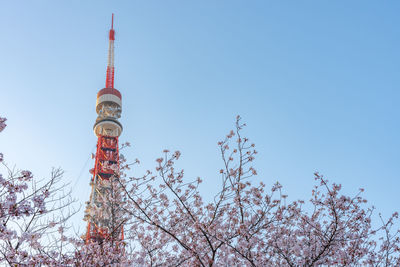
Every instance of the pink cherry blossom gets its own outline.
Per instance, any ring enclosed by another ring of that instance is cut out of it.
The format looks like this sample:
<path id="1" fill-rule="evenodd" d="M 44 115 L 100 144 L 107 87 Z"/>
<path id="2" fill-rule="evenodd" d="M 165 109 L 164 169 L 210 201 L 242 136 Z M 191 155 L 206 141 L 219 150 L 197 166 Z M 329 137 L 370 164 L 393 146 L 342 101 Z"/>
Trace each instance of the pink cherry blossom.
<path id="1" fill-rule="evenodd" d="M 53 170 L 51 177 L 47 180 L 38 181 L 30 171 L 10 171 L 0 155 L 0 164 L 9 171 L 0 176 L 0 264 L 14 266 L 400 266 L 400 234 L 398 226 L 399 213 L 395 212 L 388 218 L 379 215 L 380 222 L 374 222 L 374 208 L 366 205 L 367 201 L 362 196 L 363 188 L 354 197 L 343 194 L 341 185 L 330 182 L 320 173 L 314 173 L 315 185 L 310 191 L 309 201 L 290 199 L 278 181 L 268 190 L 263 182 L 257 185 L 252 183 L 252 177 L 258 174 L 253 165 L 257 152 L 243 133 L 244 126 L 239 115 L 234 128 L 218 145 L 222 158 L 220 170 L 216 172 L 215 177 L 187 178 L 177 163 L 182 154 L 178 151 L 171 153 L 167 150 L 156 161 L 155 171 L 148 170 L 138 176 L 128 174 L 129 167 L 139 163 L 139 159 L 130 164 L 121 154 L 120 164 L 107 164 L 115 172 L 109 180 L 102 181 L 111 189 L 102 193 L 89 216 L 98 216 L 103 213 L 111 214 L 107 223 L 107 238 L 86 242 L 80 237 L 70 234 L 68 223 L 73 205 L 63 184 L 59 184 L 63 173 L 59 170 Z M 219 192 L 210 200 L 202 198 L 201 185 L 204 179 L 218 180 Z M 0 132 L 5 126 L 5 119 L 0 119 Z M 122 226 L 124 238 L 120 236 Z"/>

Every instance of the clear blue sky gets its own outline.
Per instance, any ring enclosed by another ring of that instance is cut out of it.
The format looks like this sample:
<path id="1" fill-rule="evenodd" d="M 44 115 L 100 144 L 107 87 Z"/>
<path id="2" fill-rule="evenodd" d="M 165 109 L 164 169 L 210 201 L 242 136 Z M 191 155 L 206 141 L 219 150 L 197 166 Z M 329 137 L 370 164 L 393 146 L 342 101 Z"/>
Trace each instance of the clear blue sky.
<path id="1" fill-rule="evenodd" d="M 52 166 L 60 166 L 66 171 L 65 181 L 74 184 L 74 194 L 82 203 L 89 199 L 89 171 L 94 162 L 88 159 L 97 141 L 91 129 L 96 117 L 95 108 L 96 92 L 104 86 L 106 65 L 107 37 L 111 14 L 115 12 L 116 44 L 116 74 L 115 87 L 123 93 L 123 139 L 134 144 L 127 157 L 141 159 L 143 168 L 151 168 L 163 148 L 182 150 L 183 158 L 179 166 L 185 169 L 188 178 L 201 176 L 205 182 L 202 188 L 208 198 L 219 185 L 218 170 L 221 164 L 216 143 L 233 127 L 235 115 L 240 114 L 248 125 L 244 133 L 257 145 L 259 153 L 255 166 L 259 173 L 258 179 L 269 185 L 280 180 L 291 199 L 309 199 L 314 171 L 318 171 L 337 183 L 343 183 L 345 193 L 354 194 L 360 186 L 366 189 L 365 196 L 385 215 L 400 209 L 400 161 L 399 91 L 400 81 L 400 1 L 185 1 L 48 1 L 3 1 L 0 13 L 0 50 L 1 56 L 0 115 L 8 117 L 8 127 L 0 136 L 0 148 L 8 162 L 22 169 L 31 169 L 38 178 L 48 176 Z"/>

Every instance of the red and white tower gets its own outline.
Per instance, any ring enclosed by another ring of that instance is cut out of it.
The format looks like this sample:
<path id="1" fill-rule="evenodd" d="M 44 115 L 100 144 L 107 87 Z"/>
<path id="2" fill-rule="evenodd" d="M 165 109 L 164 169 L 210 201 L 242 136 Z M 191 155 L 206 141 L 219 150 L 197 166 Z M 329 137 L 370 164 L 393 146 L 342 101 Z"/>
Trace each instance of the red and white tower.
<path id="1" fill-rule="evenodd" d="M 96 109 L 98 116 L 93 128 L 94 132 L 98 139 L 94 168 L 90 171 L 93 175 L 90 182 L 91 190 L 90 200 L 86 202 L 85 219 L 87 222 L 86 243 L 92 240 L 99 242 L 108 239 L 123 241 L 123 233 L 123 223 L 121 220 L 118 201 L 121 196 L 121 190 L 118 181 L 119 177 L 118 173 L 119 167 L 119 152 L 118 139 L 122 131 L 122 126 L 118 119 L 120 118 L 122 110 L 122 99 L 121 94 L 118 90 L 114 88 L 114 48 L 115 32 L 113 28 L 113 14 L 112 17 L 111 28 L 109 32 L 109 40 L 108 61 L 105 88 L 101 89 L 97 94 Z"/>

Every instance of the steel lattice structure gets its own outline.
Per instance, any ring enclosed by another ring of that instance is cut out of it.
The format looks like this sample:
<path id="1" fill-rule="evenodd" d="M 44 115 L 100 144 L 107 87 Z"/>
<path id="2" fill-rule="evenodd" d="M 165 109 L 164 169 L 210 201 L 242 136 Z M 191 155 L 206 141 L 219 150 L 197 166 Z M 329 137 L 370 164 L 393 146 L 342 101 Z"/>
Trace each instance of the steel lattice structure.
<path id="1" fill-rule="evenodd" d="M 121 197 L 121 189 L 119 185 L 119 152 L 118 139 L 122 131 L 122 124 L 117 120 L 121 117 L 122 107 L 122 97 L 120 92 L 114 88 L 114 48 L 115 32 L 113 26 L 114 15 L 112 17 L 111 28 L 109 32 L 109 42 L 108 59 L 105 88 L 101 89 L 97 94 L 96 109 L 98 116 L 93 128 L 94 132 L 98 139 L 94 168 L 90 171 L 93 175 L 90 182 L 91 188 L 90 200 L 86 202 L 85 219 L 87 222 L 86 242 L 94 241 L 101 242 L 106 239 L 111 239 L 119 241 L 123 241 L 124 237 L 123 230 L 123 225 L 119 208 Z"/>

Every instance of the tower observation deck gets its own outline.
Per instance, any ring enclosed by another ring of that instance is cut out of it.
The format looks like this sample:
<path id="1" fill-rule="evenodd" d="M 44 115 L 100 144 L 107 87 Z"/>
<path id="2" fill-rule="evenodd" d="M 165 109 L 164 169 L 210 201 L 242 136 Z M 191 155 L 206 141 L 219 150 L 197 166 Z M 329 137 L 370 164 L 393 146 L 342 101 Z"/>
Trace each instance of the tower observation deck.
<path id="1" fill-rule="evenodd" d="M 122 97 L 120 92 L 114 88 L 114 48 L 115 32 L 113 26 L 114 16 L 112 16 L 111 28 L 109 32 L 109 42 L 108 59 L 105 88 L 101 89 L 97 94 L 96 106 L 97 118 L 93 127 L 94 132 L 98 139 L 95 157 L 95 163 L 94 168 L 90 170 L 92 176 L 90 184 L 91 188 L 90 200 L 86 204 L 85 216 L 84 218 L 87 222 L 86 243 L 93 241 L 101 242 L 106 239 L 111 239 L 115 241 L 121 241 L 124 239 L 123 230 L 123 223 L 119 208 L 119 198 L 121 198 L 121 189 L 118 182 L 119 176 L 119 150 L 118 139 L 122 132 L 122 124 L 117 120 L 121 117 L 122 107 Z"/>

